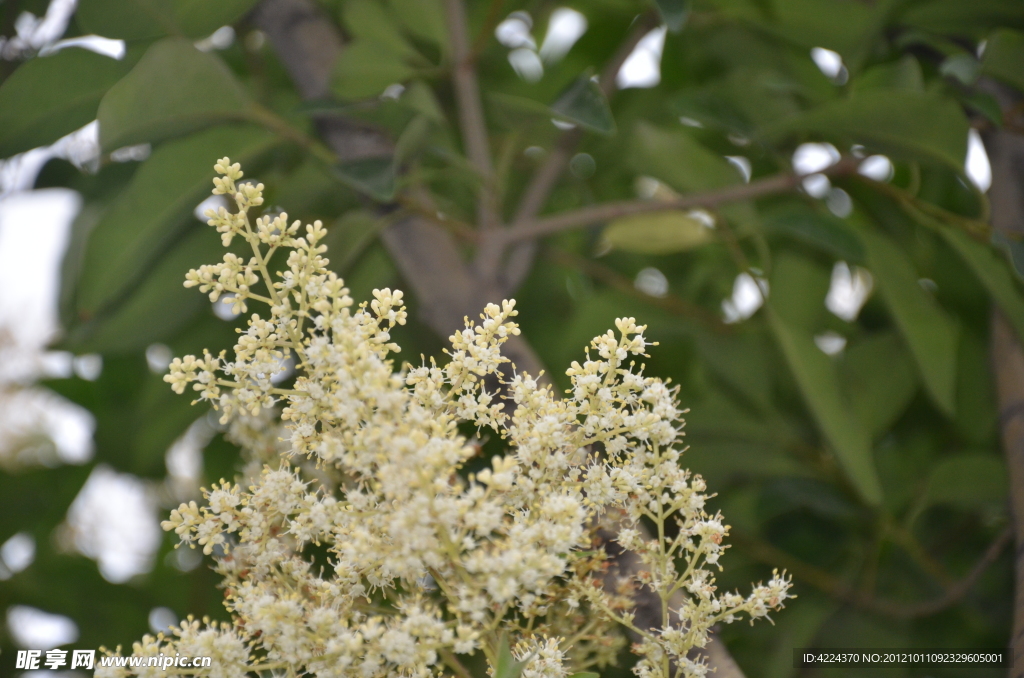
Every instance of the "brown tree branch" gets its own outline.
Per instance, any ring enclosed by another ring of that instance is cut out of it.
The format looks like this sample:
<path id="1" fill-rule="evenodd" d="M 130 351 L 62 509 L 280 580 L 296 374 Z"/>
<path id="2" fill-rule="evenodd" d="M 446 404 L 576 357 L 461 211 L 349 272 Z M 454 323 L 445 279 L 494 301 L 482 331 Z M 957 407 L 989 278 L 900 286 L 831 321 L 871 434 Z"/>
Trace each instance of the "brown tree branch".
<path id="1" fill-rule="evenodd" d="M 674 295 L 666 295 L 662 297 L 653 297 L 638 290 L 630 279 L 611 268 L 591 259 L 579 256 L 558 248 L 548 247 L 545 254 L 554 261 L 564 266 L 578 269 L 586 274 L 603 282 L 613 288 L 649 304 L 663 309 L 677 315 L 693 319 L 712 331 L 722 334 L 731 332 L 733 328 L 723 322 L 721 318 L 699 305 Z"/>
<path id="2" fill-rule="evenodd" d="M 612 202 L 565 212 L 552 216 L 522 223 L 499 234 L 509 243 L 513 243 L 548 236 L 564 231 L 588 226 L 631 215 L 694 208 L 713 208 L 726 203 L 753 199 L 794 190 L 801 182 L 802 176 L 792 173 L 782 173 L 763 179 L 711 191 L 681 196 L 673 200 L 633 200 Z M 847 158 L 821 172 L 831 177 L 856 172 L 858 160 Z"/>
<path id="3" fill-rule="evenodd" d="M 501 224 L 495 196 L 494 175 L 490 146 L 473 55 L 469 41 L 467 21 L 463 0 L 445 0 L 444 4 L 448 26 L 453 61 L 452 76 L 463 142 L 469 160 L 481 177 L 481 183 L 478 204 L 478 215 L 479 227 L 484 230 L 496 228 Z"/>
<path id="4" fill-rule="evenodd" d="M 776 566 L 784 567 L 793 574 L 794 582 L 807 584 L 842 602 L 872 613 L 900 619 L 909 619 L 929 616 L 960 602 L 973 587 L 981 576 L 996 560 L 1013 536 L 1014 530 L 1008 526 L 993 541 L 965 577 L 945 588 L 942 594 L 931 600 L 915 602 L 900 602 L 877 598 L 860 591 L 821 568 L 805 563 L 767 542 L 734 530 L 732 536 L 735 543 L 743 546 L 744 552 L 759 561 Z"/>
<path id="5" fill-rule="evenodd" d="M 1010 501 L 1015 530 L 1014 585 L 1015 593 L 1013 623 L 1009 646 L 1014 662 L 1009 674 L 1013 678 L 1024 678 L 1024 354 L 1023 337 L 1017 336 L 999 310 L 993 308 L 990 341 L 990 361 L 995 380 L 1002 441 L 1010 482 Z M 989 130 L 982 135 L 992 170 L 992 184 L 989 192 L 992 226 L 997 233 L 1018 237 L 1024 233 L 1024 137 L 1007 128 Z M 979 85 L 995 96 L 1003 111 L 1014 111 L 1024 104 L 1016 91 L 984 78 Z"/>
<path id="6" fill-rule="evenodd" d="M 566 170 L 570 159 L 583 137 L 582 131 L 575 128 L 563 132 L 541 166 L 533 176 L 524 192 L 512 221 L 513 228 L 533 220 L 543 209 L 552 191 Z M 610 97 L 615 91 L 617 74 L 626 60 L 643 37 L 658 25 L 659 20 L 657 12 L 648 12 L 637 19 L 626 38 L 602 70 L 599 79 L 599 86 L 606 97 Z M 514 244 L 499 279 L 502 288 L 507 294 L 517 289 L 529 272 L 536 250 L 536 244 L 527 240 Z M 498 253 L 482 265 L 497 267 L 510 242 L 503 242 L 492 247 Z"/>

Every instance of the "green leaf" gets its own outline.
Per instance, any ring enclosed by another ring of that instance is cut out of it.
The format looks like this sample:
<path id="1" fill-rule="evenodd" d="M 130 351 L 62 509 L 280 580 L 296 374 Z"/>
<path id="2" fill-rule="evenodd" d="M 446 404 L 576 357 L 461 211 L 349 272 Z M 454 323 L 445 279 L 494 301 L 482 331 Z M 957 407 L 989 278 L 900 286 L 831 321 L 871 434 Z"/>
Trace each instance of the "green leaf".
<path id="1" fill-rule="evenodd" d="M 761 135 L 764 140 L 777 141 L 790 135 L 811 133 L 861 143 L 872 149 L 897 157 L 945 163 L 962 173 L 966 155 L 969 124 L 960 106 L 955 100 L 930 93 L 884 88 L 860 92 L 850 98 L 830 102 L 788 119 L 783 119 L 763 130 Z"/>
<path id="2" fill-rule="evenodd" d="M 342 7 L 342 19 L 349 31 L 356 39 L 372 41 L 386 47 L 391 51 L 403 57 L 407 57 L 415 53 L 414 49 L 402 35 L 395 20 L 390 16 L 386 8 L 379 2 L 372 0 L 348 0 Z"/>
<path id="3" fill-rule="evenodd" d="M 442 51 L 446 50 L 450 42 L 448 37 L 447 24 L 441 0 L 388 0 L 393 15 L 398 18 L 407 33 L 438 46 Z"/>
<path id="4" fill-rule="evenodd" d="M 225 121 L 242 119 L 249 108 L 250 102 L 247 94 L 228 68 L 217 56 L 199 51 L 188 41 L 177 38 L 168 38 L 154 44 L 127 76 L 111 88 L 101 101 L 98 112 L 101 147 L 106 151 L 129 145 L 160 140 L 184 134 Z"/>
<path id="5" fill-rule="evenodd" d="M 866 251 L 868 264 L 883 298 L 890 310 L 913 356 L 927 391 L 937 406 L 949 416 L 955 410 L 955 388 L 957 329 L 953 322 L 918 282 L 919 277 L 913 266 L 897 245 L 887 236 L 864 229 L 860 235 Z"/>
<path id="6" fill-rule="evenodd" d="M 991 504 L 999 504 L 1004 501 L 1008 492 L 1008 484 L 1005 463 L 999 456 L 987 454 L 964 454 L 944 459 L 935 466 L 929 478 L 924 505 L 952 504 L 962 508 L 969 509 Z"/>
<path id="7" fill-rule="evenodd" d="M 810 334 L 787 324 L 769 303 L 768 315 L 772 331 L 795 378 L 800 391 L 819 428 L 834 451 L 841 467 L 864 501 L 871 505 L 878 505 L 882 499 L 882 491 L 867 432 L 856 419 L 849 404 L 844 400 L 832 360 L 817 348 Z"/>
<path id="8" fill-rule="evenodd" d="M 658 9 L 663 21 L 670 32 L 677 33 L 681 31 L 687 21 L 690 11 L 690 4 L 689 0 L 655 0 Z"/>
<path id="9" fill-rule="evenodd" d="M 691 217 L 685 211 L 669 211 L 627 216 L 612 221 L 603 231 L 602 238 L 606 245 L 620 250 L 645 254 L 665 254 L 690 250 L 715 240 L 714 232 L 700 221 Z"/>
<path id="10" fill-rule="evenodd" d="M 893 332 L 883 332 L 870 335 L 849 345 L 843 353 L 839 367 L 839 371 L 846 394 L 858 421 L 873 438 L 888 430 L 908 406 L 916 391 L 918 382 L 912 360 L 899 336 Z"/>
<path id="11" fill-rule="evenodd" d="M 920 64 L 913 55 L 907 54 L 897 61 L 876 66 L 866 70 L 852 82 L 852 89 L 856 92 L 882 88 L 901 89 L 924 92 L 924 80 Z"/>
<path id="12" fill-rule="evenodd" d="M 522 661 L 516 661 L 513 656 L 510 649 L 507 633 L 503 633 L 499 642 L 496 665 L 494 673 L 494 678 L 519 678 L 529 659 Z"/>
<path id="13" fill-rule="evenodd" d="M 381 202 L 388 202 L 394 197 L 395 189 L 395 172 L 393 159 L 389 157 L 373 157 L 339 163 L 333 169 L 340 180 L 355 190 L 364 193 Z"/>
<path id="14" fill-rule="evenodd" d="M 721 156 L 708 149 L 683 130 L 665 130 L 641 121 L 637 126 L 631 146 L 631 164 L 636 172 L 653 176 L 663 181 L 674 189 L 684 193 L 718 188 L 738 183 L 742 180 L 736 170 Z"/>
<path id="15" fill-rule="evenodd" d="M 800 206 L 792 205 L 763 214 L 763 227 L 766 232 L 787 235 L 852 264 L 861 264 L 864 260 L 864 250 L 860 241 L 844 220 Z"/>
<path id="16" fill-rule="evenodd" d="M 108 0 L 79 0 L 76 18 L 84 33 L 91 33 L 110 38 L 138 41 L 152 39 L 170 35 L 182 35 L 193 39 L 204 38 L 222 26 L 235 23 L 255 4 L 257 0 L 219 0 L 213 3 L 206 0 L 122 0 L 115 2 Z"/>
<path id="17" fill-rule="evenodd" d="M 569 676 L 569 678 L 600 678 L 600 674 L 593 672 L 587 672 L 577 672 Z"/>
<path id="18" fill-rule="evenodd" d="M 1019 279 L 1024 280 L 1024 241 L 1014 238 L 1012 239 L 1003 233 L 997 231 L 993 233 L 992 240 L 993 244 L 1003 250 L 1015 273 Z"/>
<path id="19" fill-rule="evenodd" d="M 349 101 L 377 97 L 390 85 L 403 82 L 415 74 L 414 69 L 407 64 L 405 56 L 388 45 L 372 39 L 356 39 L 345 47 L 334 66 L 331 85 L 333 92 L 342 99 Z"/>
<path id="20" fill-rule="evenodd" d="M 942 75 L 953 78 L 965 85 L 971 85 L 977 80 L 980 70 L 980 65 L 976 58 L 971 54 L 963 53 L 953 55 L 944 60 L 940 66 L 939 71 Z"/>
<path id="21" fill-rule="evenodd" d="M 128 71 L 128 66 L 123 62 L 80 48 L 67 48 L 51 56 L 33 58 L 19 67 L 0 85 L 0 159 L 40 146 L 46 145 L 94 120 L 97 108 L 104 93 Z"/>
<path id="22" fill-rule="evenodd" d="M 220 261 L 224 252 L 219 236 L 213 228 L 196 221 L 173 247 L 153 265 L 139 284 L 132 289 L 122 302 L 107 309 L 95 321 L 76 328 L 67 342 L 79 352 L 117 353 L 143 350 L 151 343 L 162 341 L 175 334 L 199 313 L 211 307 L 207 296 L 182 286 L 186 274 L 190 269 Z"/>
<path id="23" fill-rule="evenodd" d="M 939 232 L 943 237 L 963 259 L 992 296 L 1014 328 L 1018 336 L 1024 338 L 1024 298 L 1014 280 L 1006 262 L 989 247 L 972 239 L 965 233 L 957 228 L 940 225 Z"/>
<path id="24" fill-rule="evenodd" d="M 770 282 L 770 286 L 773 309 L 788 326 L 814 333 L 823 325 L 827 310 L 824 304 L 830 285 L 830 273 L 827 268 L 810 259 L 784 250 L 774 261 Z"/>
<path id="25" fill-rule="evenodd" d="M 253 160 L 279 142 L 275 137 L 259 128 L 226 126 L 206 131 L 159 146 L 135 174 L 131 182 L 94 227 L 86 244 L 82 274 L 78 284 L 76 303 L 80 320 L 86 322 L 114 307 L 139 284 L 140 280 L 180 237 L 192 229 L 208 228 L 192 216 L 194 208 L 210 194 L 215 160 L 226 155 L 244 164 Z"/>
<path id="26" fill-rule="evenodd" d="M 1019 90 L 1024 91 L 1024 32 L 1004 28 L 997 30 L 991 34 L 987 41 L 981 65 L 981 73 L 995 78 L 1015 87 Z"/>
<path id="27" fill-rule="evenodd" d="M 604 135 L 612 135 L 615 131 L 615 122 L 608 102 L 597 83 L 588 75 L 584 74 L 572 82 L 559 96 L 551 106 L 552 111 L 585 129 Z"/>

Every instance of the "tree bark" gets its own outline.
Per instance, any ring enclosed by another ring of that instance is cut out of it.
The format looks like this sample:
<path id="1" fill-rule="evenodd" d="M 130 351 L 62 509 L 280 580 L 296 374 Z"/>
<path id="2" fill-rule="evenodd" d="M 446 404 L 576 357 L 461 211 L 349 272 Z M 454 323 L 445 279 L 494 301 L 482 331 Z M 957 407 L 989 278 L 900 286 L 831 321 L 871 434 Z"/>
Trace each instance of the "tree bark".
<path id="1" fill-rule="evenodd" d="M 1010 499 L 1015 541 L 1014 570 L 1015 593 L 1013 623 L 1009 646 L 1014 664 L 1008 674 L 1013 678 L 1024 678 L 1024 351 L 1021 341 L 999 310 L 993 309 L 990 342 L 990 358 L 996 384 L 1000 428 L 1010 483 Z M 1006 128 L 989 130 L 983 137 L 992 172 L 992 183 L 989 194 L 993 230 L 1004 235 L 1019 238 L 1024 234 L 1024 137 Z M 997 97 L 1004 111 L 1013 111 L 1020 100 L 1019 95 L 1002 86 L 988 81 L 984 87 Z"/>

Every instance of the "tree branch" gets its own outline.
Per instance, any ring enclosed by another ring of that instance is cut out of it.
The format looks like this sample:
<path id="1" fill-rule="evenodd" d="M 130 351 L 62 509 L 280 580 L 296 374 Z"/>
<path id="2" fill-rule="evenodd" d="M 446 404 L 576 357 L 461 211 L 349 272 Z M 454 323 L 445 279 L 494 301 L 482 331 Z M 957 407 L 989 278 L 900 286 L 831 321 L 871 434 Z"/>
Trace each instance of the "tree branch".
<path id="1" fill-rule="evenodd" d="M 565 212 L 560 214 L 523 223 L 501 234 L 510 243 L 542 237 L 631 215 L 694 208 L 713 208 L 725 203 L 747 200 L 790 191 L 799 185 L 803 177 L 794 173 L 783 173 L 746 184 L 741 184 L 703 193 L 685 195 L 673 200 L 636 200 L 612 202 Z M 859 161 L 848 157 L 820 173 L 835 176 L 854 172 Z"/>
<path id="2" fill-rule="evenodd" d="M 481 185 L 478 203 L 478 219 L 480 228 L 484 230 L 498 227 L 500 220 L 495 197 L 494 174 L 486 123 L 481 100 L 477 75 L 469 41 L 468 29 L 463 0 L 445 0 L 445 9 L 453 57 L 452 77 L 462 136 L 468 158 L 481 177 Z"/>
<path id="3" fill-rule="evenodd" d="M 1016 660 L 1009 674 L 1013 678 L 1024 678 L 1024 614 L 1024 354 L 1023 337 L 1017 336 L 998 308 L 993 308 L 990 339 L 990 354 L 991 368 L 995 378 L 1002 442 L 1009 475 L 1011 513 L 1015 527 L 1014 588 L 1013 625 L 1009 644 L 1012 657 Z M 1012 237 L 1024 234 L 1024 137 L 1005 128 L 986 131 L 983 138 L 992 169 L 992 183 L 990 191 L 992 230 Z M 1015 91 L 992 81 L 982 80 L 981 87 L 994 95 L 1004 111 L 1013 111 L 1024 103 Z"/>
<path id="4" fill-rule="evenodd" d="M 682 298 L 671 295 L 660 297 L 654 297 L 637 290 L 632 281 L 613 269 L 591 259 L 579 256 L 558 248 L 551 247 L 546 249 L 547 256 L 559 264 L 580 270 L 586 274 L 602 281 L 611 287 L 647 303 L 675 314 L 695 320 L 715 333 L 724 334 L 732 331 L 732 327 L 724 323 L 718 316 L 699 305 Z"/>
<path id="5" fill-rule="evenodd" d="M 523 194 L 512 222 L 512 227 L 515 228 L 534 219 L 544 207 L 552 191 L 566 170 L 569 160 L 583 138 L 581 129 L 575 128 L 563 132 L 541 166 L 533 176 Z M 659 20 L 657 12 L 648 12 L 637 19 L 626 38 L 603 69 L 599 78 L 599 86 L 605 97 L 610 97 L 616 89 L 616 77 L 623 64 L 643 37 L 658 25 Z M 516 243 L 501 276 L 502 289 L 509 293 L 517 289 L 529 271 L 536 249 L 533 243 L 526 241 Z M 496 266 L 510 242 L 501 242 L 493 261 L 484 264 Z"/>
<path id="6" fill-rule="evenodd" d="M 1009 542 L 1014 533 L 1012 527 L 1007 527 L 993 541 L 965 577 L 945 588 L 942 594 L 931 600 L 916 602 L 900 602 L 877 598 L 863 593 L 824 570 L 804 562 L 768 543 L 754 537 L 733 531 L 734 542 L 743 546 L 744 552 L 762 562 L 784 567 L 792 573 L 797 583 L 806 583 L 840 601 L 869 612 L 899 619 L 909 619 L 929 616 L 960 602 L 973 587 L 984 572 L 992 565 Z"/>

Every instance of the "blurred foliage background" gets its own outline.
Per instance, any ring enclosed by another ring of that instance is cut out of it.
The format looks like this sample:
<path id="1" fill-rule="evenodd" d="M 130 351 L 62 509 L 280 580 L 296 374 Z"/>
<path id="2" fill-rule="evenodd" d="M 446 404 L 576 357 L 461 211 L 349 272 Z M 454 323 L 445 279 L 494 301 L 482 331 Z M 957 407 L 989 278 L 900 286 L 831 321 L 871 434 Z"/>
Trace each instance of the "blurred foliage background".
<path id="1" fill-rule="evenodd" d="M 181 284 L 185 270 L 220 258 L 218 236 L 195 215 L 206 206 L 215 159 L 228 155 L 268 188 L 266 208 L 330 224 L 329 258 L 359 301 L 384 285 L 407 290 L 414 321 L 396 334 L 406 360 L 440 354 L 446 333 L 487 300 L 515 295 L 528 347 L 517 362 L 546 366 L 555 385 L 566 386 L 562 370 L 619 316 L 636 316 L 655 342 L 648 373 L 671 378 L 689 412 L 687 465 L 707 478 L 734 532 L 722 585 L 731 588 L 786 566 L 800 596 L 770 625 L 723 629 L 728 648 L 750 678 L 845 675 L 792 668 L 793 647 L 1006 647 L 1015 616 L 1008 469 L 1002 454 L 995 377 L 1011 375 L 991 340 L 994 307 L 1015 336 L 1024 338 L 1024 221 L 1003 203 L 1024 202 L 1021 144 L 1024 79 L 1024 4 L 1013 0 L 465 0 L 469 28 L 460 44 L 441 0 L 77 0 L 4 0 L 0 7 L 0 144 L 8 205 L 18 193 L 77 196 L 55 287 L 61 329 L 33 369 L 13 369 L 28 358 L 0 336 L 0 510 L 0 648 L 7 658 L 40 622 L 76 629 L 73 647 L 117 646 L 190 614 L 226 618 L 212 571 L 154 528 L 155 520 L 202 485 L 234 474 L 239 458 L 210 418 L 160 381 L 171 356 L 230 347 L 240 321 Z M 92 448 L 68 461 L 55 418 L 74 404 Z M 958 668 L 927 675 L 990 676 L 1003 670 Z M 480 107 L 473 106 L 459 72 L 478 83 Z M 14 256 L 32 262 L 32 241 Z M 905 667 L 885 675 L 926 675 Z"/>

